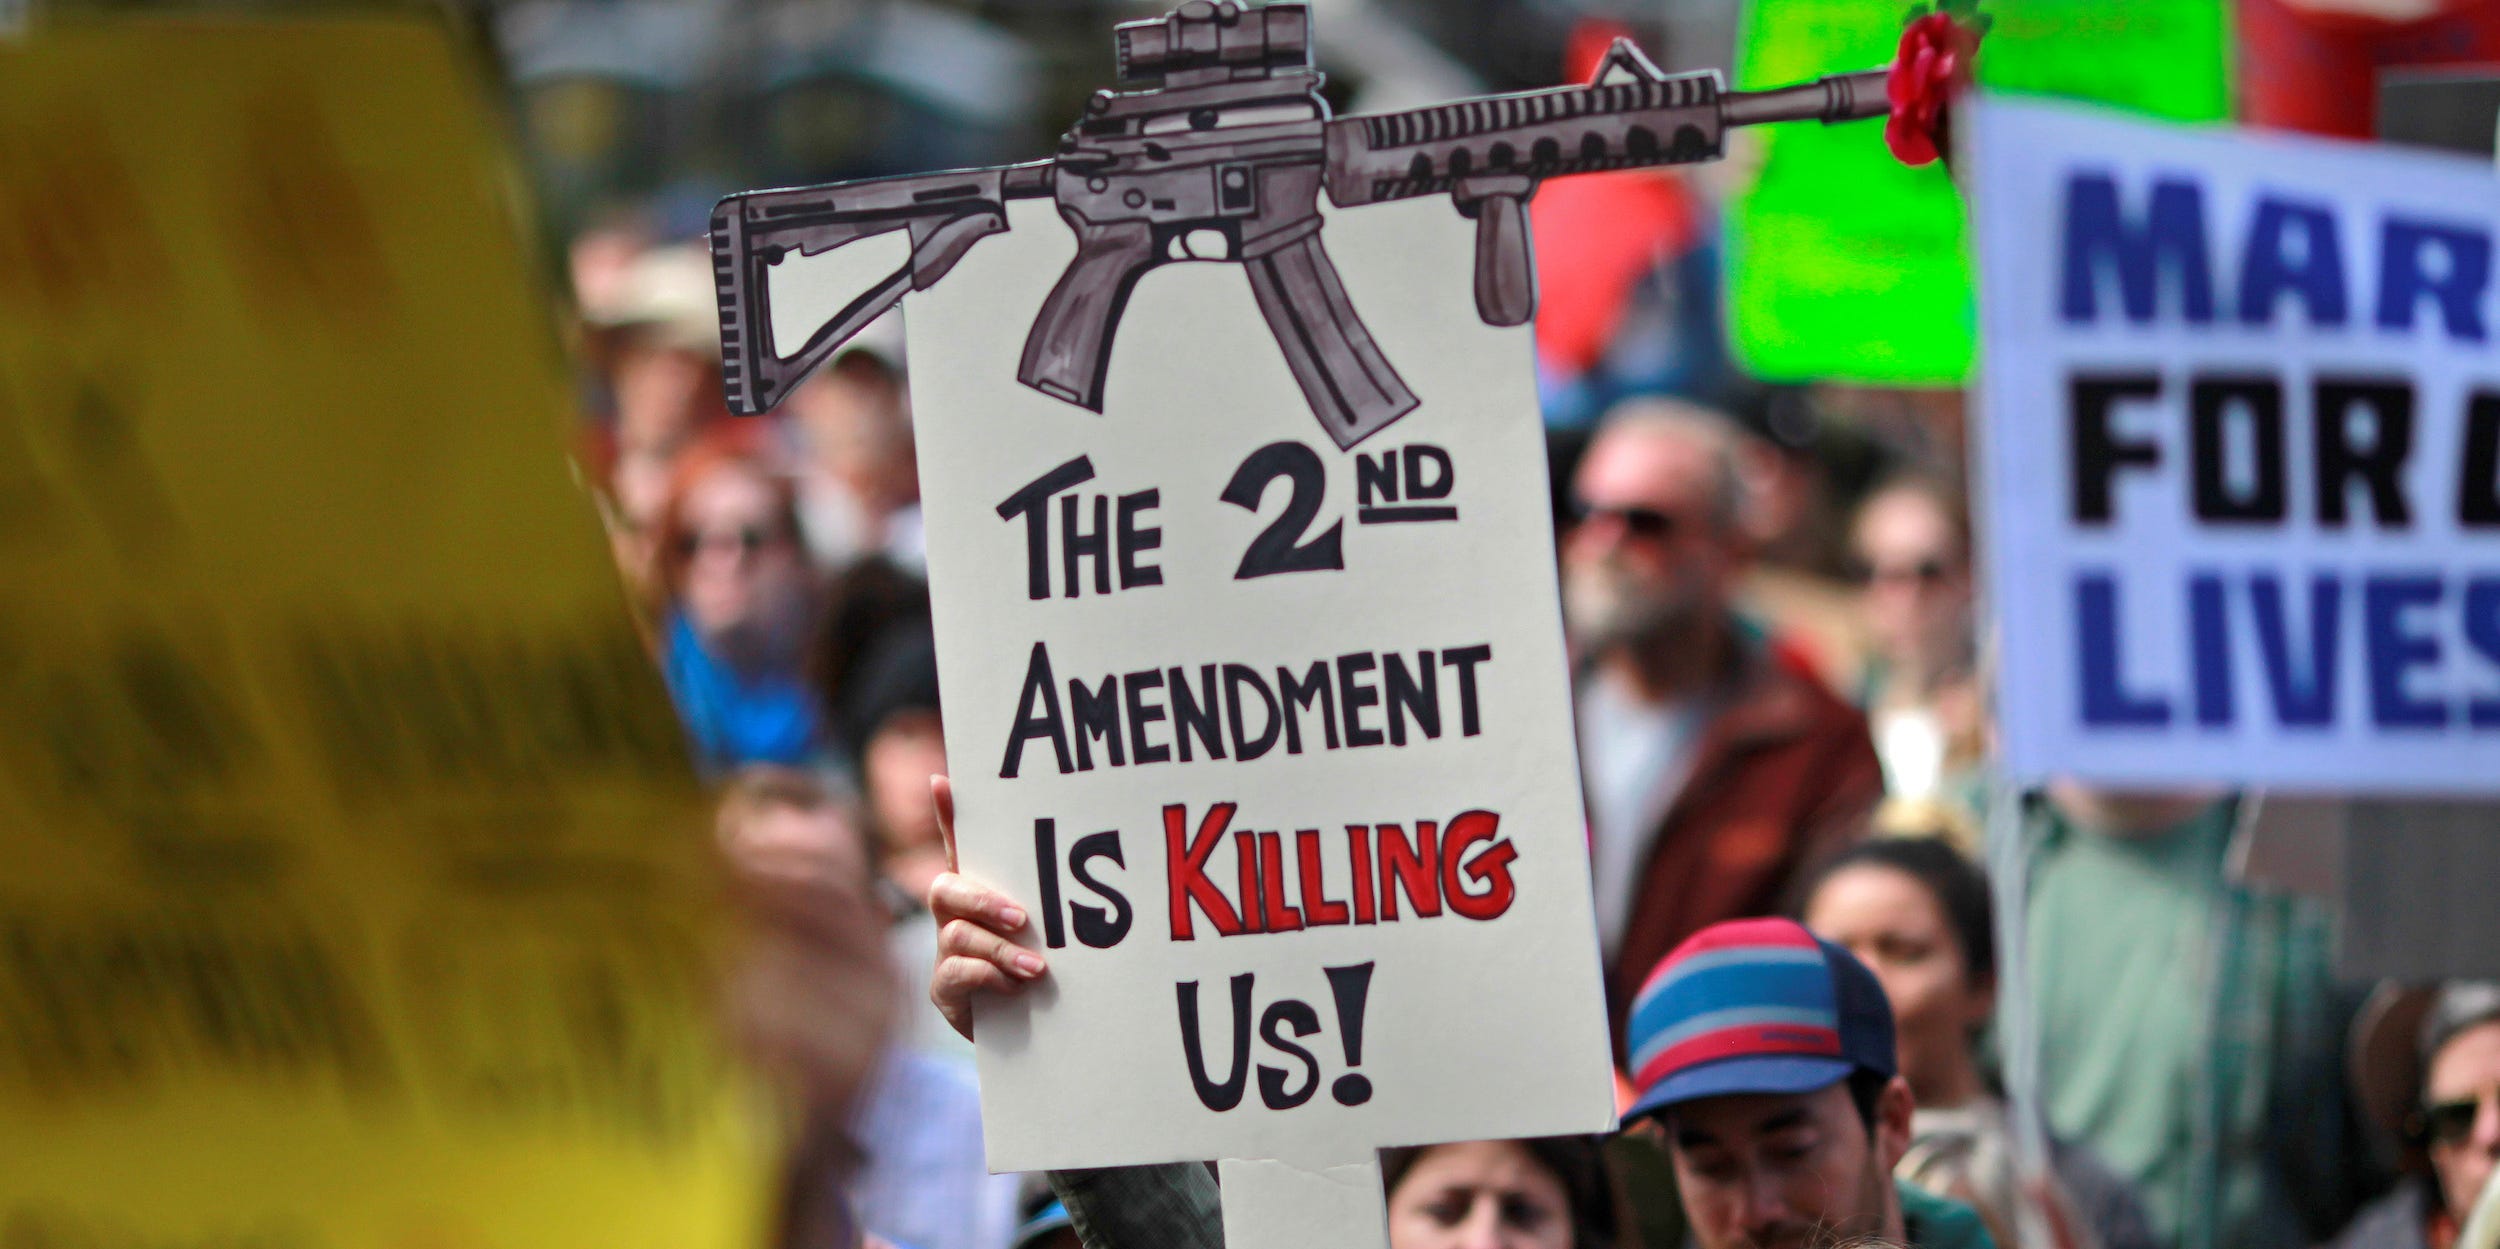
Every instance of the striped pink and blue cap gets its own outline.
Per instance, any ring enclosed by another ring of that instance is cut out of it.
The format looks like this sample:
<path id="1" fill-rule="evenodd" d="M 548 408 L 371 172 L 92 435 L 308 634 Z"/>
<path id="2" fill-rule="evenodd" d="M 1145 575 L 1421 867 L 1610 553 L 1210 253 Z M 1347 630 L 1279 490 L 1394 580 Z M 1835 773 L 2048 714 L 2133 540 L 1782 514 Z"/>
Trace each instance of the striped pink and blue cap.
<path id="1" fill-rule="evenodd" d="M 1625 1038 L 1637 1100 L 1625 1117 L 1632 1119 L 1687 1100 L 1732 1094 L 1809 1092 L 1832 1084 L 1861 1069 L 1891 1078 L 1897 1065 L 1892 1014 L 1878 981 L 1854 956 L 1786 918 L 1725 921 L 1694 934 L 1659 963 L 1634 1000 Z"/>

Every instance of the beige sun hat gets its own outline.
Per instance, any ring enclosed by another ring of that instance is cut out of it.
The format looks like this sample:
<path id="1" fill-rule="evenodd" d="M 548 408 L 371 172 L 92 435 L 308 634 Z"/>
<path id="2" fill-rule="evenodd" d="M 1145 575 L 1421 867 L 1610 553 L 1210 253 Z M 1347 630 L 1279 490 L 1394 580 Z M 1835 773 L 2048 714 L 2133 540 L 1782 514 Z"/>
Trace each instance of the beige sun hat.
<path id="1" fill-rule="evenodd" d="M 708 250 L 699 244 L 685 244 L 651 248 L 632 262 L 613 300 L 603 306 L 584 309 L 584 322 L 600 329 L 641 331 L 663 345 L 717 357 L 720 353 L 718 302 Z"/>

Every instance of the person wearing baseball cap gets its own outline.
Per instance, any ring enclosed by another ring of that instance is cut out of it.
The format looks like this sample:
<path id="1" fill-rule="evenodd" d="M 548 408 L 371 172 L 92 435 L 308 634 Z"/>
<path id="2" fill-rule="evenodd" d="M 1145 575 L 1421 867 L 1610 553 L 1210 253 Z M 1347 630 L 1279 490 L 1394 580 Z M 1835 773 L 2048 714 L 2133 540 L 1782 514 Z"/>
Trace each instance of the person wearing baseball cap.
<path id="1" fill-rule="evenodd" d="M 1808 1249 L 1872 1238 L 1921 1249 L 1996 1249 L 1983 1223 L 1970 1208 L 1892 1180 L 1892 1171 L 1908 1147 L 1914 1095 L 1897 1072 L 1892 1014 L 1879 982 L 1854 956 L 1788 919 L 1722 921 L 1691 936 L 1658 963 L 1635 996 L 1625 1031 L 1635 1100 L 1624 1116 L 1628 1128 L 1657 1133 L 1667 1151 L 1694 1241 L 1702 1249 Z"/>

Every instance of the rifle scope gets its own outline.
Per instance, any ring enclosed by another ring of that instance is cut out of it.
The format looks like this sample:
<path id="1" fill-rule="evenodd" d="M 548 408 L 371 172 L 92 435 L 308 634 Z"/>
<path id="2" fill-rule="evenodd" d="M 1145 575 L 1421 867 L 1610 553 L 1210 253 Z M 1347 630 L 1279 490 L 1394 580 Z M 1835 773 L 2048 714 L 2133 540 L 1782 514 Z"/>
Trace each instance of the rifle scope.
<path id="1" fill-rule="evenodd" d="M 1118 77 L 1125 86 L 1186 85 L 1237 78 L 1263 78 L 1277 71 L 1303 70 L 1311 64 L 1308 8 L 1300 4 L 1279 4 L 1247 9 L 1230 1 L 1193 0 L 1162 18 L 1126 22 L 1115 26 Z"/>

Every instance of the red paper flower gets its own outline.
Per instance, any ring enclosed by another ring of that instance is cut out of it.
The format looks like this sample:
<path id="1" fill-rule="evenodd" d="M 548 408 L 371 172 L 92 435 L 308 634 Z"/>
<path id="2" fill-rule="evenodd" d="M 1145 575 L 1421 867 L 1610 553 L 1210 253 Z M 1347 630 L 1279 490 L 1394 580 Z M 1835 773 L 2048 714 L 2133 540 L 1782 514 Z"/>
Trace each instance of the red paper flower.
<path id="1" fill-rule="evenodd" d="M 1916 166 L 1936 161 L 1947 146 L 1947 109 L 1953 98 L 1972 83 L 1972 64 L 1979 42 L 1979 32 L 1941 11 L 1919 16 L 1906 28 L 1887 80 L 1887 93 L 1891 108 L 1885 135 L 1890 150 L 1905 164 Z"/>

